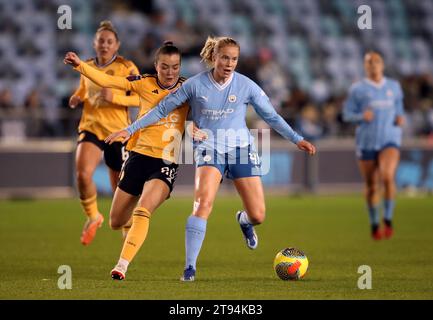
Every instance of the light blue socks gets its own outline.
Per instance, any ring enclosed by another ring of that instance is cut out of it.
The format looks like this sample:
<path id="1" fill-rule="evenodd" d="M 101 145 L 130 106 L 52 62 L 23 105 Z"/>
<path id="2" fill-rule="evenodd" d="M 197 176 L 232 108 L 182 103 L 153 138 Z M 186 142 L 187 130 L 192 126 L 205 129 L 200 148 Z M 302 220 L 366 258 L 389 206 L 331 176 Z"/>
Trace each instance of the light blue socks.
<path id="1" fill-rule="evenodd" d="M 391 199 L 385 199 L 384 202 L 384 219 L 387 221 L 392 221 L 395 204 L 395 200 Z"/>
<path id="2" fill-rule="evenodd" d="M 204 240 L 206 231 L 207 220 L 192 215 L 187 218 L 185 239 L 186 253 L 186 261 L 185 270 L 191 265 L 196 270 L 196 264 L 197 258 L 201 249 L 202 244 Z"/>

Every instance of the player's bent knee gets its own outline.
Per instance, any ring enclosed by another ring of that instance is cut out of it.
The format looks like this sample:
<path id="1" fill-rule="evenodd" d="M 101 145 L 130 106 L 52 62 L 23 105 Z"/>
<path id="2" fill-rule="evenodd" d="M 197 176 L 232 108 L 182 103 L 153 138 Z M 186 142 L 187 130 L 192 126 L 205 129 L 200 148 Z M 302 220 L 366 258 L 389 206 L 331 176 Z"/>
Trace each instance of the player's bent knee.
<path id="1" fill-rule="evenodd" d="M 128 221 L 119 217 L 117 216 L 119 215 L 113 214 L 111 211 L 110 214 L 110 222 L 109 220 L 110 228 L 113 230 L 118 230 L 122 228 Z"/>
<path id="2" fill-rule="evenodd" d="M 213 206 L 213 205 L 212 201 L 202 200 L 198 201 L 197 200 L 194 204 L 194 215 L 201 216 L 205 216 L 209 215 L 212 210 Z"/>
<path id="3" fill-rule="evenodd" d="M 366 193 L 369 195 L 375 194 L 378 190 L 378 188 L 376 184 L 366 184 Z"/>
<path id="4" fill-rule="evenodd" d="M 124 224 L 125 223 L 123 223 L 119 220 L 111 218 L 110 219 L 110 228 L 113 230 L 118 230 L 122 228 Z"/>
<path id="5" fill-rule="evenodd" d="M 393 179 L 392 175 L 384 175 L 382 178 L 382 180 L 385 185 L 389 185 L 394 183 L 394 179 Z"/>
<path id="6" fill-rule="evenodd" d="M 90 171 L 84 170 L 81 170 L 77 171 L 77 182 L 80 184 L 86 184 L 91 183 L 92 179 L 92 174 Z"/>

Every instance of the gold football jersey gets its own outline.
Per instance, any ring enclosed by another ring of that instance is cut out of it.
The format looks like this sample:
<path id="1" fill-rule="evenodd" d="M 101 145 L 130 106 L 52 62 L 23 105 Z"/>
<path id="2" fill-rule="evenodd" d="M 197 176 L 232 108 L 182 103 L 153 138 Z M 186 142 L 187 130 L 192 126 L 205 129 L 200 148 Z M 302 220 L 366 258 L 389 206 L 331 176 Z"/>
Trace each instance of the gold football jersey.
<path id="1" fill-rule="evenodd" d="M 170 113 L 167 117 L 162 119 L 158 122 L 136 132 L 130 139 L 127 145 L 128 150 L 153 157 L 164 159 L 171 162 L 177 162 L 186 119 L 189 109 L 188 105 L 184 104 Z M 102 87 L 110 87 L 118 90 L 131 91 L 137 93 L 137 96 L 132 97 L 116 94 L 113 97 L 113 103 L 123 105 L 127 102 L 140 106 L 139 117 L 140 117 L 156 106 L 164 97 L 177 88 L 186 80 L 181 76 L 175 85 L 169 88 L 165 88 L 161 86 L 156 75 L 143 75 L 126 77 L 110 76 L 91 67 L 84 63 L 82 63 L 75 69 Z"/>
<path id="2" fill-rule="evenodd" d="M 82 75 L 80 79 L 80 84 L 74 95 L 79 96 L 84 103 L 81 119 L 78 128 L 79 132 L 84 131 L 88 131 L 96 135 L 98 139 L 102 140 L 113 131 L 117 131 L 123 128 L 129 124 L 129 118 L 127 106 L 134 106 L 135 99 L 133 96 L 129 96 L 131 93 L 125 90 L 113 90 L 113 94 L 124 97 L 124 105 L 120 105 L 115 103 L 110 103 L 102 99 L 101 94 L 102 87 Z M 117 55 L 112 62 L 100 67 L 94 59 L 87 60 L 85 64 L 108 75 L 125 76 L 140 74 L 134 63 Z"/>

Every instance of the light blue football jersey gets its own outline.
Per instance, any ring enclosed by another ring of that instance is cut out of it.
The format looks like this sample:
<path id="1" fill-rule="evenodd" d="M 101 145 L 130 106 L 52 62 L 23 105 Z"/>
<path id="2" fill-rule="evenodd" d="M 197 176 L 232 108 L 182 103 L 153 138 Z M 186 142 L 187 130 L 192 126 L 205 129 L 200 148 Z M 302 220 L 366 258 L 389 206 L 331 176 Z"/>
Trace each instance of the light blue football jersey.
<path id="1" fill-rule="evenodd" d="M 236 72 L 222 85 L 218 84 L 214 79 L 211 71 L 205 71 L 187 80 L 178 89 L 167 96 L 154 108 L 132 124 L 126 129 L 130 134 L 165 117 L 174 109 L 186 102 L 190 105 L 193 121 L 201 130 L 205 130 L 210 138 L 202 142 L 193 143 L 195 147 L 199 146 L 208 149 L 215 149 L 222 154 L 233 148 L 253 145 L 254 140 L 247 127 L 245 120 L 248 105 L 251 104 L 260 117 L 282 136 L 296 144 L 304 138 L 296 133 L 273 108 L 268 97 L 259 86 L 247 77 Z"/>
<path id="2" fill-rule="evenodd" d="M 403 93 L 400 85 L 397 81 L 384 77 L 382 83 L 378 84 L 368 79 L 364 79 L 352 85 L 350 89 L 349 95 L 343 107 L 343 118 L 345 121 L 357 123 L 356 134 L 356 145 L 358 150 L 381 150 L 385 145 L 390 144 L 401 145 L 402 135 L 402 128 L 395 125 L 396 117 L 404 115 L 403 106 Z M 368 108 L 374 111 L 374 119 L 370 122 L 363 121 L 363 114 Z"/>

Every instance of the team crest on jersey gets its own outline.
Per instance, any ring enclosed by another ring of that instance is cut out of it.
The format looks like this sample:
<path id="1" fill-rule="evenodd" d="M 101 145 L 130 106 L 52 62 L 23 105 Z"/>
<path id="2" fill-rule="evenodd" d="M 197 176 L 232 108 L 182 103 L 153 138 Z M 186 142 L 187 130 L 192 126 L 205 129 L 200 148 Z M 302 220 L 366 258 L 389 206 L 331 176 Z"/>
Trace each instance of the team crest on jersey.
<path id="1" fill-rule="evenodd" d="M 111 70 L 107 70 L 106 73 L 107 74 L 112 76 L 113 74 L 114 76 L 114 71 L 110 69 Z"/>
<path id="2" fill-rule="evenodd" d="M 236 100 L 237 99 L 235 95 L 230 95 L 228 98 L 229 102 L 234 103 Z"/>
<path id="3" fill-rule="evenodd" d="M 392 90 L 388 89 L 386 93 L 388 97 L 393 97 L 393 93 Z"/>

